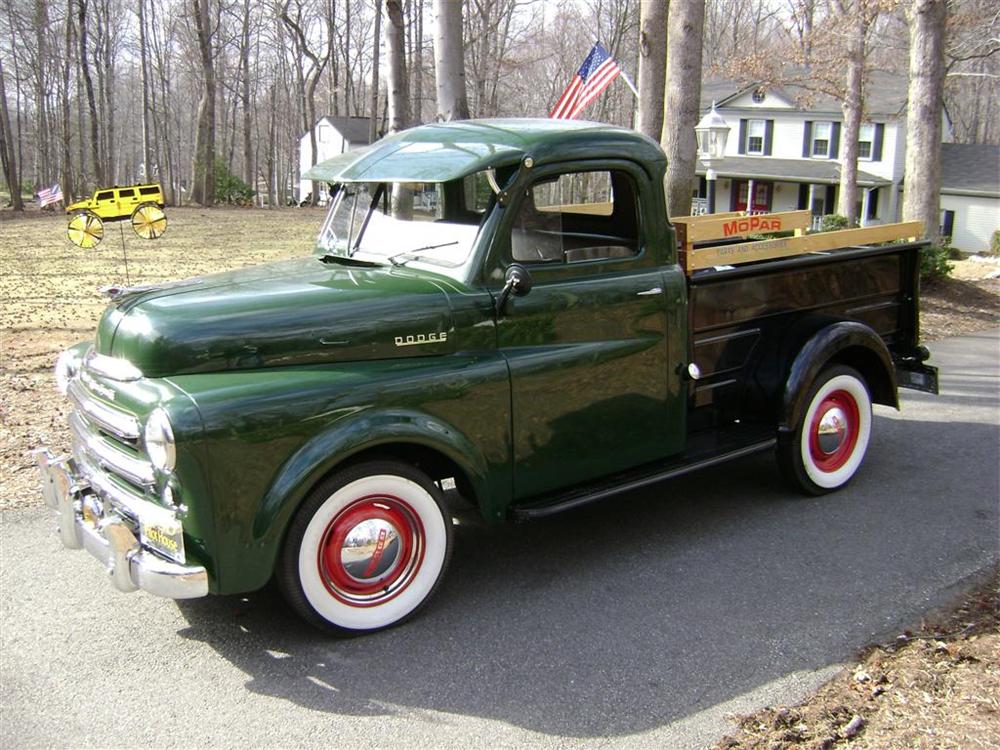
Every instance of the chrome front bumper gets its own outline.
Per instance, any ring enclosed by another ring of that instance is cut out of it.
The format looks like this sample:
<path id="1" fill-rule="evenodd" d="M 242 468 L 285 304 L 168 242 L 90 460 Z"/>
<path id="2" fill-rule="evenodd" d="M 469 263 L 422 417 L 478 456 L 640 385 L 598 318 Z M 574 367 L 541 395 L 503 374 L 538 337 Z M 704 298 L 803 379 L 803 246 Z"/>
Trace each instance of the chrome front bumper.
<path id="1" fill-rule="evenodd" d="M 122 519 L 112 513 L 93 524 L 83 517 L 82 498 L 91 490 L 86 480 L 74 475 L 68 458 L 54 458 L 47 449 L 36 451 L 41 477 L 43 494 L 47 505 L 57 512 L 59 535 L 65 547 L 72 549 L 84 549 L 104 564 L 116 588 L 124 592 L 130 592 L 140 588 L 153 594 L 176 599 L 196 598 L 208 595 L 208 576 L 205 567 L 170 562 L 142 548 L 134 533 Z"/>

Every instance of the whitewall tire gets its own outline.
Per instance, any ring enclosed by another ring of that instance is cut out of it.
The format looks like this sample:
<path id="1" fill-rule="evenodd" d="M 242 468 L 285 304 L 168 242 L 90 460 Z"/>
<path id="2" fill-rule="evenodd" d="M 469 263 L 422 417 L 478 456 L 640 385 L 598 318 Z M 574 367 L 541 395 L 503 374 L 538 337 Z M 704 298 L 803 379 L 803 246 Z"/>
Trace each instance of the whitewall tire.
<path id="1" fill-rule="evenodd" d="M 439 489 L 421 472 L 405 464 L 388 461 L 374 461 L 346 469 L 321 484 L 304 503 L 292 523 L 280 558 L 277 580 L 289 603 L 306 619 L 321 627 L 347 634 L 370 632 L 399 624 L 414 614 L 434 592 L 449 562 L 452 544 L 452 525 Z"/>
<path id="2" fill-rule="evenodd" d="M 854 477 L 864 460 L 871 437 L 872 419 L 871 397 L 865 381 L 855 370 L 844 366 L 835 366 L 823 371 L 812 385 L 807 398 L 807 405 L 793 434 L 779 442 L 779 462 L 786 476 L 798 487 L 813 495 L 824 494 L 844 486 Z"/>

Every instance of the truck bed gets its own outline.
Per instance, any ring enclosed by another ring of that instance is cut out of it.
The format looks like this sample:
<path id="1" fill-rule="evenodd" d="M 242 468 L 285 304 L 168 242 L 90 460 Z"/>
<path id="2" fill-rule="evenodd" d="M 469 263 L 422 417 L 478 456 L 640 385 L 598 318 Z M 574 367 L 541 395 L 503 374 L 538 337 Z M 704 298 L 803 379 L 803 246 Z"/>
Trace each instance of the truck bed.
<path id="1" fill-rule="evenodd" d="M 737 420 L 767 420 L 769 416 L 762 395 L 780 373 L 771 372 L 783 342 L 804 319 L 854 320 L 869 326 L 881 337 L 896 360 L 912 358 L 917 348 L 919 328 L 918 314 L 920 250 L 927 242 L 909 242 L 879 247 L 857 247 L 694 272 L 689 278 L 689 350 L 702 375 L 690 388 L 689 432 L 719 427 Z"/>

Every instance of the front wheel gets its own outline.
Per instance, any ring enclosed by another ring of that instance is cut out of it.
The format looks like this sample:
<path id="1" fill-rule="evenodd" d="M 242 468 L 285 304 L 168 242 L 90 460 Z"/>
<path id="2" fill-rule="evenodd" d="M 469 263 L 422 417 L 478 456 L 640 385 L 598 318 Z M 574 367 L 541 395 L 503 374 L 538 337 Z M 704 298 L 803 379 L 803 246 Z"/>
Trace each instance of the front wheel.
<path id="1" fill-rule="evenodd" d="M 308 621 L 322 628 L 345 634 L 371 632 L 401 623 L 414 614 L 436 589 L 449 562 L 452 545 L 452 526 L 439 489 L 421 472 L 405 464 L 388 461 L 373 461 L 346 469 L 321 484 L 306 501 L 292 522 L 279 562 L 276 581 L 293 608 Z"/>
<path id="2" fill-rule="evenodd" d="M 871 434 L 872 410 L 870 393 L 862 376 L 852 368 L 837 365 L 824 370 L 815 380 L 807 397 L 807 406 L 793 433 L 780 440 L 778 446 L 778 460 L 784 475 L 796 487 L 814 495 L 825 494 L 846 485 L 858 471 L 865 457 Z"/>

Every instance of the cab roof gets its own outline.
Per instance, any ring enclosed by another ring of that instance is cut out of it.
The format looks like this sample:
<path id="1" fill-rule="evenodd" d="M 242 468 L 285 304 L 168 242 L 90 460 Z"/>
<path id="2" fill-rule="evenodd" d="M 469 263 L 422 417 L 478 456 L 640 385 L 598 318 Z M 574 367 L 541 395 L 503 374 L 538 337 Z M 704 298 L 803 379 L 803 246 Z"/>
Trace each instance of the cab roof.
<path id="1" fill-rule="evenodd" d="M 635 131 L 595 122 L 542 119 L 496 119 L 459 121 L 423 125 L 391 135 L 366 148 L 346 152 L 314 166 L 303 175 L 304 179 L 331 182 L 448 182 L 486 169 L 514 165 L 529 155 L 537 166 L 556 160 L 598 158 L 627 158 L 643 163 L 663 161 L 665 156 L 654 141 Z"/>

